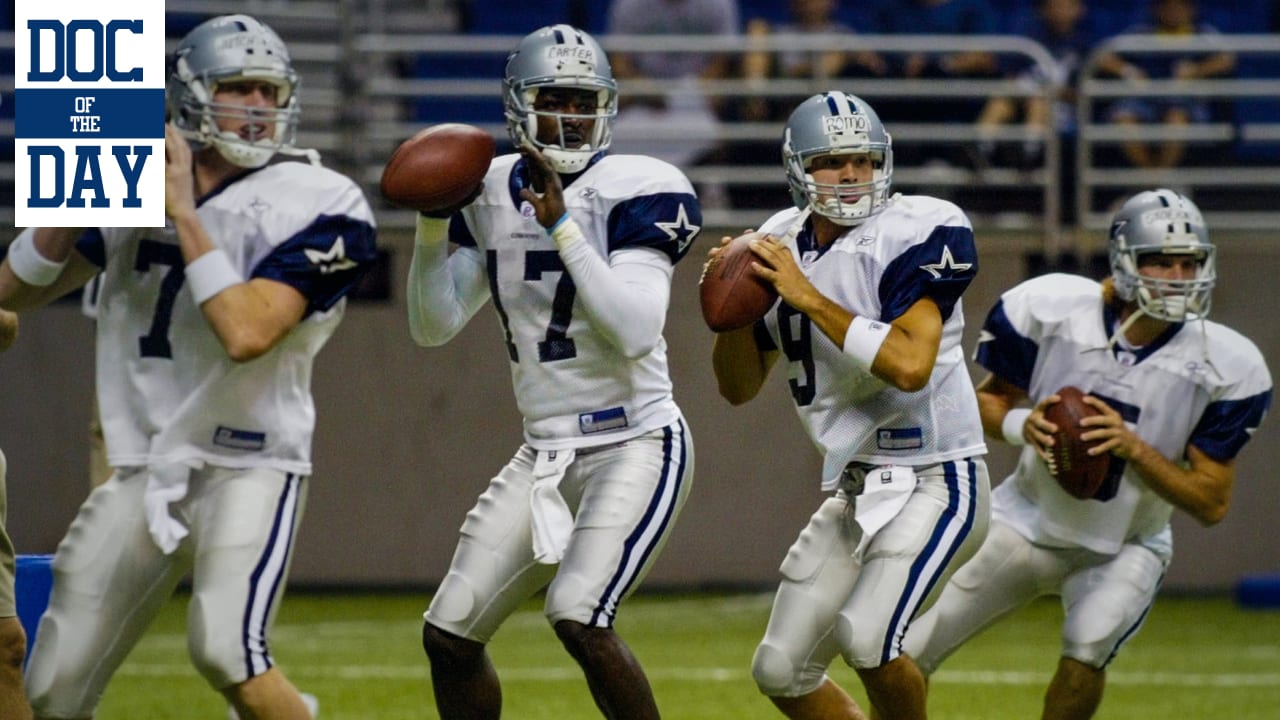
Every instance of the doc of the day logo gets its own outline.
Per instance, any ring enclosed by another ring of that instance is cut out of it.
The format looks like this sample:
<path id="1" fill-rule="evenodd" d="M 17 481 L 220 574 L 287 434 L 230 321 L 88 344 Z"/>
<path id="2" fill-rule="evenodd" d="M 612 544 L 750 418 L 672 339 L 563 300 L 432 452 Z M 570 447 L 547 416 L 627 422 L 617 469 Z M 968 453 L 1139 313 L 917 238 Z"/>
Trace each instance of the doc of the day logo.
<path id="1" fill-rule="evenodd" d="M 163 0 L 131 0 L 127 3 L 96 0 L 17 0 L 15 8 L 15 215 L 16 226 L 105 227 L 160 227 L 164 225 L 164 133 L 165 33 Z"/>

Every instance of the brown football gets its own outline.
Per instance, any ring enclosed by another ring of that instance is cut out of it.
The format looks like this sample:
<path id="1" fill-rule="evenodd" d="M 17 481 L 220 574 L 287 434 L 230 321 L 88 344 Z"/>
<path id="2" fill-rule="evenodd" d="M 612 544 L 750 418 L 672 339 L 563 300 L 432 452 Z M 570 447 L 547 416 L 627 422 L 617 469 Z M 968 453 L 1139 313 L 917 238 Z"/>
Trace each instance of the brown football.
<path id="1" fill-rule="evenodd" d="M 774 305 L 778 296 L 772 285 L 755 274 L 751 266 L 756 257 L 749 247 L 751 240 L 765 235 L 757 231 L 736 237 L 723 247 L 710 266 L 706 268 L 700 282 L 700 301 L 704 320 L 712 331 L 721 332 L 743 328 L 761 318 Z"/>
<path id="2" fill-rule="evenodd" d="M 479 186 L 488 170 L 496 145 L 492 136 L 478 127 L 460 123 L 445 123 L 432 126 L 420 131 L 399 145 L 388 160 L 381 176 L 380 189 L 383 196 L 396 205 L 424 212 L 439 211 L 462 203 Z"/>
<path id="3" fill-rule="evenodd" d="M 1086 417 L 1100 414 L 1099 410 L 1083 402 L 1085 393 L 1073 386 L 1066 386 L 1057 391 L 1061 399 L 1046 409 L 1044 417 L 1059 428 L 1053 435 L 1054 443 L 1050 450 L 1053 460 L 1051 467 L 1056 480 L 1065 491 L 1079 499 L 1088 499 L 1097 493 L 1106 476 L 1111 457 L 1109 453 L 1091 456 L 1086 451 L 1098 443 L 1081 441 L 1080 435 L 1088 429 L 1079 425 L 1079 421 Z"/>

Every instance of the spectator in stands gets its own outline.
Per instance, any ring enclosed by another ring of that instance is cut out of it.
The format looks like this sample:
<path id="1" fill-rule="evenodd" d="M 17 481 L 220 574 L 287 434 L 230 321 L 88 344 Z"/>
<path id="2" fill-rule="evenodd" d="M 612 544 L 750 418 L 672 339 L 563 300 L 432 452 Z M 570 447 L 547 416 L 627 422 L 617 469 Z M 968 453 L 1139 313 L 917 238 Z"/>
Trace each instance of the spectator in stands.
<path id="1" fill-rule="evenodd" d="M 997 14 L 987 0 L 875 0 L 870 10 L 873 32 L 900 35 L 988 35 L 1000 32 Z M 889 74 L 913 79 L 950 80 L 998 77 L 997 56 L 986 49 L 957 52 L 913 52 L 886 56 L 890 62 Z M 952 99 L 923 102 L 917 98 L 905 100 L 879 101 L 875 104 L 886 122 L 932 123 L 945 122 L 974 122 L 985 101 L 981 99 Z M 902 146 L 899 158 L 906 165 L 942 166 L 967 164 L 969 160 L 964 148 L 953 143 L 918 143 Z M 944 190 L 929 188 L 926 194 L 942 194 Z"/>
<path id="2" fill-rule="evenodd" d="M 611 53 L 614 75 L 627 91 L 615 122 L 615 151 L 651 155 L 681 167 L 698 163 L 716 151 L 715 135 L 719 121 L 720 102 L 705 95 L 701 82 L 729 77 L 736 67 L 733 54 L 716 52 L 616 52 Z M 608 34 L 645 35 L 716 35 L 735 36 L 740 34 L 740 10 L 736 0 L 613 0 L 608 12 Z M 704 207 L 728 204 L 722 186 L 702 184 L 699 188 Z M 654 130 L 672 133 L 670 137 L 653 138 Z M 624 141 L 620 138 L 647 138 L 653 139 Z"/>
<path id="3" fill-rule="evenodd" d="M 1228 51 L 1209 52 L 1126 54 L 1110 53 L 1100 58 L 1099 67 L 1105 72 L 1139 83 L 1156 79 L 1194 80 L 1229 75 L 1235 70 L 1236 57 Z M 1194 97 L 1145 97 L 1122 100 L 1110 110 L 1110 120 L 1118 124 L 1133 126 L 1158 122 L 1175 127 L 1208 122 L 1211 116 L 1210 104 L 1206 99 Z M 1150 5 L 1151 21 L 1130 27 L 1125 34 L 1149 34 L 1171 38 L 1218 35 L 1218 30 L 1211 25 L 1197 21 L 1197 7 L 1194 0 L 1153 0 Z M 1168 140 L 1157 145 L 1136 141 L 1125 143 L 1122 149 L 1127 161 L 1138 168 L 1168 168 L 1180 165 L 1186 154 L 1186 143 L 1181 140 Z"/>
<path id="4" fill-rule="evenodd" d="M 806 78 L 865 77 L 879 77 L 887 74 L 888 66 L 884 58 L 874 52 L 857 50 L 838 50 L 816 51 L 802 46 L 781 51 L 760 48 L 758 44 L 743 55 L 742 72 L 744 79 L 761 86 L 767 78 L 802 79 Z M 790 22 L 772 25 L 765 18 L 749 18 L 745 27 L 749 42 L 766 38 L 773 34 L 852 34 L 857 31 L 836 17 L 839 7 L 839 0 L 789 0 Z M 799 100 L 790 98 L 773 98 L 758 95 L 744 98 L 741 114 L 743 120 L 784 120 Z"/>
<path id="5" fill-rule="evenodd" d="M 1052 88 L 1053 102 L 1048 101 L 1044 96 L 1020 97 L 996 96 L 987 101 L 978 120 L 979 129 L 993 129 L 1008 123 L 1021 122 L 1028 130 L 1026 140 L 1010 154 L 1015 166 L 1028 167 L 1039 164 L 1043 150 L 1042 133 L 1051 127 L 1065 138 L 1075 135 L 1076 129 L 1075 101 L 1078 72 L 1095 39 L 1085 20 L 1087 9 L 1083 0 L 1037 0 L 1035 13 L 1014 24 L 1014 34 L 1025 36 L 1043 45 L 1053 57 L 1054 64 L 1043 67 L 1021 58 L 1002 63 L 1006 76 L 1017 80 L 1023 90 L 1043 92 L 1047 86 Z M 990 165 L 1003 158 L 993 141 L 981 141 L 979 147 L 983 160 Z"/>
<path id="6" fill-rule="evenodd" d="M 889 34 L 977 35 L 997 34 L 1000 30 L 996 12 L 986 0 L 878 0 L 871 11 L 875 29 L 879 32 Z M 900 60 L 895 69 L 908 78 L 994 77 L 998 70 L 995 54 L 984 50 L 960 52 L 940 53 L 910 53 Z"/>

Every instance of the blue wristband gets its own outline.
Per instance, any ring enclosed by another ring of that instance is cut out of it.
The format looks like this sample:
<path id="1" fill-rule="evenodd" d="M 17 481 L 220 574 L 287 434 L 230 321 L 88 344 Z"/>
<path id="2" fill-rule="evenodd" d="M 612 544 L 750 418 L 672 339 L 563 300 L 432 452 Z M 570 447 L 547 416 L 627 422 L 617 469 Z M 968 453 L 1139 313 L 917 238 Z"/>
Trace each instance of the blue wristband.
<path id="1" fill-rule="evenodd" d="M 551 226 L 546 231 L 551 234 L 564 223 L 572 219 L 567 209 L 564 214 Z"/>

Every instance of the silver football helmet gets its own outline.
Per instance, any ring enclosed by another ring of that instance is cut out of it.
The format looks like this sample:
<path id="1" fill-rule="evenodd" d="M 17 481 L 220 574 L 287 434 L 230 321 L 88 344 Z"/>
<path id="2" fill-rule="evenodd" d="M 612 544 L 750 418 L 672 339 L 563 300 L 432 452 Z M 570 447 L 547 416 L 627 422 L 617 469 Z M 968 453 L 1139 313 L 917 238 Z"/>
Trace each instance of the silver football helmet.
<path id="1" fill-rule="evenodd" d="M 841 225 L 856 225 L 882 210 L 889 199 L 892 176 L 892 157 L 891 138 L 875 111 L 864 100 L 839 90 L 811 96 L 796 107 L 786 123 L 782 147 L 782 158 L 793 201 L 799 209 L 807 208 Z M 809 170 L 814 157 L 831 154 L 870 154 L 873 166 L 873 176 L 871 182 L 840 184 L 822 184 L 815 182 Z"/>
<path id="2" fill-rule="evenodd" d="M 1113 217 L 1110 231 L 1109 252 L 1112 277 L 1118 296 L 1127 301 L 1136 301 L 1144 314 L 1169 322 L 1179 322 L 1207 317 L 1211 306 L 1211 293 L 1216 281 L 1215 246 L 1210 242 L 1206 225 L 1199 209 L 1189 198 L 1168 188 L 1141 192 L 1127 200 Z M 1182 280 L 1152 278 L 1139 274 L 1139 259 L 1149 253 L 1194 255 L 1198 264 L 1195 278 Z"/>
<path id="3" fill-rule="evenodd" d="M 617 112 L 617 88 L 607 56 L 599 44 L 589 34 L 570 25 L 559 24 L 541 28 L 526 36 L 508 58 L 504 76 L 504 105 L 506 121 L 511 139 L 517 147 L 528 141 L 539 149 L 557 172 L 568 174 L 583 170 L 592 157 L 610 146 L 612 121 Z M 597 106 L 595 113 L 586 117 L 595 121 L 590 136 L 579 143 L 566 142 L 563 119 L 584 116 L 538 111 L 534 107 L 539 90 L 546 87 L 569 88 L 596 92 Z M 559 128 L 558 141 L 545 144 L 537 139 L 539 116 L 553 118 Z"/>
<path id="4" fill-rule="evenodd" d="M 227 161 L 241 167 L 254 168 L 264 166 L 276 152 L 292 150 L 299 116 L 298 79 L 283 41 L 270 27 L 247 15 L 226 15 L 207 20 L 190 31 L 180 42 L 171 59 L 166 92 L 167 116 L 197 146 L 213 145 Z M 244 118 L 246 111 L 242 106 L 214 102 L 213 96 L 221 82 L 252 80 L 269 82 L 277 87 L 277 108 L 248 110 L 250 118 L 270 127 L 271 131 L 245 138 L 236 132 L 220 131 L 217 125 L 218 117 Z"/>

